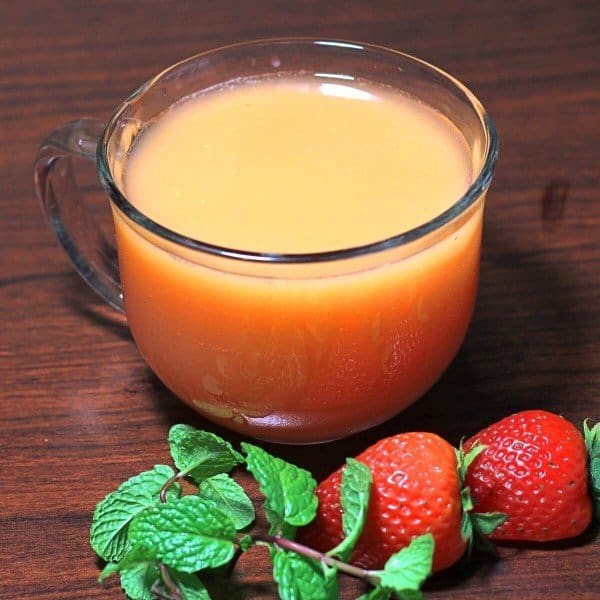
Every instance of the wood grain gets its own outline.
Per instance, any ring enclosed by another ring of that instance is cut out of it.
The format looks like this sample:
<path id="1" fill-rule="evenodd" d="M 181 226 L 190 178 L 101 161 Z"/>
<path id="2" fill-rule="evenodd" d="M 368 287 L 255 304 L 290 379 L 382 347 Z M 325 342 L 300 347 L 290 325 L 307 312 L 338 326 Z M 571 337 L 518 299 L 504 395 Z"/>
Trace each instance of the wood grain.
<path id="1" fill-rule="evenodd" d="M 207 0 L 200 2 L 155 0 L 0 2 L 0 304 L 2 311 L 0 342 L 0 495 L 0 598 L 8 599 L 121 599 L 117 584 L 96 585 L 99 566 L 86 540 L 94 504 L 129 476 L 167 458 L 166 433 L 174 422 L 210 427 L 167 392 L 144 365 L 123 322 L 99 302 L 73 272 L 42 218 L 33 193 L 32 164 L 37 146 L 53 127 L 83 115 L 106 118 L 122 98 L 155 72 L 181 58 L 223 44 L 267 36 L 310 35 L 357 39 L 394 47 L 438 64 L 465 82 L 479 95 L 495 119 L 501 138 L 501 158 L 487 208 L 480 292 L 475 316 L 464 347 L 445 376 L 421 401 L 386 425 L 347 440 L 319 447 L 284 447 L 277 451 L 323 475 L 376 439 L 400 430 L 434 430 L 454 443 L 493 420 L 519 409 L 543 406 L 579 423 L 585 416 L 600 417 L 600 171 L 597 151 L 600 146 L 600 3 L 596 2 L 408 2 L 336 0 L 281 1 Z M 501 548 L 502 560 L 458 567 L 428 583 L 427 598 L 600 599 L 598 530 L 594 528 L 573 542 L 547 547 Z M 274 598 L 266 556 L 257 549 L 244 556 L 230 586 L 214 596 L 226 598 Z M 356 598 L 361 586 L 345 579 L 342 598 Z"/>

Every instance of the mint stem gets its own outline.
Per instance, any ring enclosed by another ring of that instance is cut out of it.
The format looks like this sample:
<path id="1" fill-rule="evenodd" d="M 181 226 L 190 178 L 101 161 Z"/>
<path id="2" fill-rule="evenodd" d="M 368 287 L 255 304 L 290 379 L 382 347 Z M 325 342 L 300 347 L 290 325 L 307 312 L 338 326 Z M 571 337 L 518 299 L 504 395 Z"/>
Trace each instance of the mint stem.
<path id="1" fill-rule="evenodd" d="M 159 496 L 160 500 L 163 504 L 167 502 L 167 493 L 170 487 L 180 479 L 184 477 L 184 473 L 179 472 L 168 479 L 164 484 L 160 491 L 160 495 Z"/>
<path id="2" fill-rule="evenodd" d="M 352 577 L 366 581 L 376 587 L 380 582 L 380 578 L 371 571 L 346 563 L 292 540 L 280 536 L 276 536 L 257 534 L 251 535 L 255 541 L 270 544 L 274 544 L 283 549 L 288 550 L 305 557 L 314 559 L 323 563 L 331 567 L 335 567 L 339 571 Z"/>
<path id="3" fill-rule="evenodd" d="M 172 600 L 183 600 L 180 589 L 171 577 L 167 567 L 161 563 L 158 565 L 163 581 L 169 590 L 172 598 Z M 160 500 L 163 504 L 167 502 L 167 493 L 169 488 L 182 477 L 182 473 L 177 473 L 166 481 L 160 491 Z"/>
<path id="4" fill-rule="evenodd" d="M 172 579 L 167 567 L 161 563 L 159 566 L 159 570 L 162 578 L 165 584 L 169 590 L 171 594 L 173 600 L 183 600 L 180 589 L 179 588 Z"/>
<path id="5" fill-rule="evenodd" d="M 173 600 L 173 597 L 169 594 L 163 593 L 158 584 L 158 582 L 157 582 L 152 586 L 151 591 L 152 597 L 156 600 Z"/>

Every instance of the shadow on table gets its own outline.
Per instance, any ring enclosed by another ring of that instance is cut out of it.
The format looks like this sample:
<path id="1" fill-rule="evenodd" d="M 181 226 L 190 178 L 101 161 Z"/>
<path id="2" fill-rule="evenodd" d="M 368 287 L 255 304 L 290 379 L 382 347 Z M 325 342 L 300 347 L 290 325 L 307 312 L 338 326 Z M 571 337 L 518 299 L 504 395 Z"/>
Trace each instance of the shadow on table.
<path id="1" fill-rule="evenodd" d="M 65 301 L 73 312 L 83 317 L 93 323 L 100 326 L 115 335 L 120 339 L 133 341 L 131 334 L 127 325 L 127 321 L 125 316 L 109 305 L 102 299 L 73 271 L 68 286 L 68 293 Z"/>

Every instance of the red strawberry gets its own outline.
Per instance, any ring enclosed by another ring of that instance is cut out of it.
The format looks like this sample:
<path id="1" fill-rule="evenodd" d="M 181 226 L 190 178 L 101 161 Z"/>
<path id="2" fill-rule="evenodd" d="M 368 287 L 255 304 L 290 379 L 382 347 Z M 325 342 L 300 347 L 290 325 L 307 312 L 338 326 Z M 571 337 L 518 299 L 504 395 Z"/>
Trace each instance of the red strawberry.
<path id="1" fill-rule="evenodd" d="M 457 471 L 457 460 L 454 448 L 437 435 L 429 433 L 405 433 L 381 440 L 355 458 L 366 465 L 372 470 L 373 482 L 366 524 L 350 560 L 352 564 L 370 569 L 382 568 L 390 556 L 409 544 L 414 537 L 431 532 L 435 540 L 433 571 L 445 569 L 459 559 L 467 547 L 467 542 L 461 535 L 462 510 L 460 477 Z M 319 501 L 317 518 L 298 533 L 300 541 L 323 552 L 334 548 L 342 539 L 340 496 L 341 468 L 323 481 L 316 490 Z"/>
<path id="2" fill-rule="evenodd" d="M 508 518 L 489 537 L 498 540 L 547 541 L 575 537 L 587 528 L 592 518 L 592 503 L 588 489 L 588 482 L 586 445 L 582 436 L 573 425 L 560 416 L 542 410 L 529 410 L 512 415 L 484 429 L 466 442 L 465 447 L 467 451 L 475 444 L 483 444 L 486 448 L 473 462 L 467 471 L 466 482 L 477 510 L 504 512 Z M 597 425 L 591 432 L 586 428 L 586 437 L 590 438 L 590 455 L 594 435 L 600 443 L 600 432 Z"/>

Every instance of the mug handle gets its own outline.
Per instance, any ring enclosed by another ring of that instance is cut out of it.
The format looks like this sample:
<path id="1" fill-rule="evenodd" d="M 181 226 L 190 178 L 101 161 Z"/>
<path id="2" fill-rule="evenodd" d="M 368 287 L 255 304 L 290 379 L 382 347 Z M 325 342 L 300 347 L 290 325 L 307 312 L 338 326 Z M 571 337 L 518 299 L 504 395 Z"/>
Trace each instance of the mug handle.
<path id="1" fill-rule="evenodd" d="M 76 270 L 94 291 L 118 311 L 125 312 L 115 243 L 104 234 L 83 200 L 75 180 L 72 159 L 79 158 L 95 161 L 97 144 L 104 127 L 101 121 L 85 118 L 65 124 L 53 131 L 40 146 L 35 163 L 34 176 L 36 191 L 47 219 Z"/>

